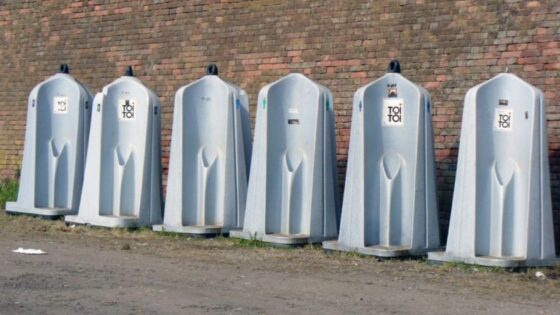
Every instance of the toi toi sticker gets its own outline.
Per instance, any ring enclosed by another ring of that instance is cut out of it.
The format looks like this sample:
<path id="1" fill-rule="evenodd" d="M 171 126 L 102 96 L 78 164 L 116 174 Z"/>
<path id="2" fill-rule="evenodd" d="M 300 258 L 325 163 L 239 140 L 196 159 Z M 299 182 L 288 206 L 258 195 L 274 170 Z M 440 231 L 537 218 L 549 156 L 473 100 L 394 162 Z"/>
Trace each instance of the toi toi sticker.
<path id="1" fill-rule="evenodd" d="M 404 118 L 404 103 L 403 99 L 392 98 L 390 99 L 383 99 L 383 115 L 382 119 L 383 123 L 383 126 L 402 126 Z"/>
<path id="2" fill-rule="evenodd" d="M 68 97 L 64 96 L 55 96 L 53 102 L 53 112 L 56 114 L 66 114 L 68 111 Z"/>
<path id="3" fill-rule="evenodd" d="M 498 109 L 495 110 L 494 128 L 495 130 L 504 131 L 511 131 L 512 129 L 512 110 Z"/>
<path id="4" fill-rule="evenodd" d="M 119 118 L 121 120 L 134 120 L 135 118 L 135 108 L 136 104 L 135 100 L 129 99 L 120 99 L 119 102 L 119 111 L 120 109 Z"/>

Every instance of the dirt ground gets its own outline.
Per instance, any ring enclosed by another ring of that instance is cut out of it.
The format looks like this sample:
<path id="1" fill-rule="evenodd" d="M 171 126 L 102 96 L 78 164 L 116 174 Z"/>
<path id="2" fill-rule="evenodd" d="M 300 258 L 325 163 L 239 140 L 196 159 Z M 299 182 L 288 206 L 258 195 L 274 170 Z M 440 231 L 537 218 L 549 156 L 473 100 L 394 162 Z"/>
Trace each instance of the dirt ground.
<path id="1" fill-rule="evenodd" d="M 7 216 L 0 212 L 0 314 L 299 314 L 466 314 L 560 314 L 560 268 L 529 269 L 521 272 L 514 272 L 455 264 L 432 266 L 422 260 L 392 260 L 382 261 L 353 254 L 325 254 L 319 246 L 291 249 L 270 248 L 256 242 L 227 239 L 196 239 L 169 234 L 156 234 L 148 230 L 131 231 L 84 227 L 66 227 L 62 221 L 47 221 L 21 216 Z M 35 256 L 12 253 L 18 247 L 42 249 L 48 254 Z M 548 279 L 540 281 L 534 274 L 541 270 Z"/>

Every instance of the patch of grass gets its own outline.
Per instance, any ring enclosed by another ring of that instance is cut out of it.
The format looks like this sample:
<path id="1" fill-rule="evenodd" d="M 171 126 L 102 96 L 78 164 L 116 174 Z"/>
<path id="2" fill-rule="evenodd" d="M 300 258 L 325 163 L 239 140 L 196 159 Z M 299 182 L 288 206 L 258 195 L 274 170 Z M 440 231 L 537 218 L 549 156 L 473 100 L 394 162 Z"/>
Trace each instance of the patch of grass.
<path id="1" fill-rule="evenodd" d="M 3 179 L 0 183 L 0 209 L 5 209 L 5 205 L 7 201 L 15 201 L 17 198 L 18 191 L 19 185 L 16 179 Z"/>
<path id="2" fill-rule="evenodd" d="M 557 265 L 553 267 L 549 267 L 548 270 L 550 274 L 550 276 L 554 278 L 560 280 L 560 265 Z M 560 282 L 559 283 L 560 285 Z"/>
<path id="3" fill-rule="evenodd" d="M 510 269 L 502 267 L 496 267 L 476 265 L 468 264 L 460 262 L 445 262 L 443 265 L 444 268 L 451 269 L 457 269 L 461 270 L 465 272 L 474 272 L 478 273 L 482 272 L 491 273 L 504 273 L 508 271 L 510 271 Z"/>
<path id="4" fill-rule="evenodd" d="M 183 233 L 179 233 L 170 231 L 166 231 L 164 227 L 163 229 L 163 226 L 161 231 L 154 231 L 150 228 L 146 228 L 150 231 L 148 232 L 159 237 L 177 239 L 185 238 L 190 240 L 192 238 L 187 234 Z"/>
<path id="5" fill-rule="evenodd" d="M 151 227 L 140 227 L 138 228 L 127 228 L 126 231 L 131 234 L 134 235 L 152 235 L 155 233 L 152 229 Z"/>
<path id="6" fill-rule="evenodd" d="M 544 280 L 542 279 L 538 279 L 536 275 L 537 272 L 541 272 L 545 275 L 545 280 L 560 280 L 560 265 L 556 265 L 558 266 L 544 267 L 530 267 L 526 268 L 523 272 L 528 279 L 536 280 Z M 560 281 L 557 281 L 556 285 L 560 286 Z"/>
<path id="7" fill-rule="evenodd" d="M 357 251 L 347 251 L 349 252 L 344 252 L 344 255 L 349 258 L 355 258 L 366 259 L 370 259 L 373 257 L 371 256 L 360 253 Z"/>
<path id="8" fill-rule="evenodd" d="M 261 248 L 270 247 L 270 245 L 265 242 L 262 241 L 257 239 L 256 236 L 252 236 L 251 239 L 244 239 L 232 238 L 231 240 L 235 246 L 245 248 Z"/>
<path id="9" fill-rule="evenodd" d="M 173 232 L 162 230 L 163 231 L 154 232 L 157 236 L 161 236 L 162 237 L 178 239 L 181 238 L 185 238 L 186 236 L 185 234 Z"/>
<path id="10" fill-rule="evenodd" d="M 319 244 L 308 244 L 304 246 L 303 245 L 303 249 L 313 251 L 322 251 L 323 249 L 323 247 L 321 243 L 317 243 Z"/>
<path id="11" fill-rule="evenodd" d="M 228 238 L 230 237 L 227 237 L 223 235 L 219 235 L 215 237 L 212 239 L 218 242 L 225 242 L 230 239 Z"/>

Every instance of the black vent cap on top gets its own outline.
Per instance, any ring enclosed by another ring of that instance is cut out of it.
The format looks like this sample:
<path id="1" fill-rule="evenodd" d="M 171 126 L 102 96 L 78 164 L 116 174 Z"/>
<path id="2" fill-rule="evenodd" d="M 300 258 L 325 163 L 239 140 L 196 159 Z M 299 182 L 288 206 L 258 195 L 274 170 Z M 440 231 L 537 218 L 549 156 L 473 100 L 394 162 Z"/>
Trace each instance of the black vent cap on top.
<path id="1" fill-rule="evenodd" d="M 387 68 L 387 72 L 390 73 L 401 73 L 401 71 L 400 62 L 396 59 L 394 59 L 390 61 Z"/>
<path id="2" fill-rule="evenodd" d="M 124 76 L 134 77 L 132 76 L 134 76 L 132 66 L 128 66 L 125 71 Z"/>
<path id="3" fill-rule="evenodd" d="M 68 74 L 69 72 L 69 68 L 68 64 L 61 64 L 59 68 L 59 73 L 61 73 Z"/>
<path id="4" fill-rule="evenodd" d="M 210 64 L 207 66 L 206 73 L 208 75 L 218 75 L 218 68 L 216 64 Z"/>

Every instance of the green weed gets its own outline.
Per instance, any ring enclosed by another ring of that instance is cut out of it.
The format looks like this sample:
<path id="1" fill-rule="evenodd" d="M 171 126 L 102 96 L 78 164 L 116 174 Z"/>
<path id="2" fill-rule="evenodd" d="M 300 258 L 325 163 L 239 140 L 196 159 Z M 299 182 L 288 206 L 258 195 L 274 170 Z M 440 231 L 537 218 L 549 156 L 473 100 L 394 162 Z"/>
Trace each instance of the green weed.
<path id="1" fill-rule="evenodd" d="M 507 269 L 509 268 L 499 267 L 484 266 L 468 264 L 460 262 L 447 262 L 443 264 L 444 269 L 445 268 L 452 269 L 458 269 L 467 272 L 476 272 L 499 273 L 503 273 L 509 270 Z"/>
<path id="2" fill-rule="evenodd" d="M 270 245 L 258 239 L 257 239 L 256 235 L 255 235 L 250 238 L 252 239 L 243 239 L 233 238 L 231 239 L 234 245 L 238 247 L 249 248 L 259 248 L 270 247 Z"/>
<path id="3" fill-rule="evenodd" d="M 19 185 L 17 181 L 13 179 L 5 179 L 0 182 L 0 209 L 5 209 L 5 205 L 7 201 L 14 201 L 18 198 L 17 197 Z"/>

